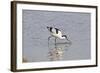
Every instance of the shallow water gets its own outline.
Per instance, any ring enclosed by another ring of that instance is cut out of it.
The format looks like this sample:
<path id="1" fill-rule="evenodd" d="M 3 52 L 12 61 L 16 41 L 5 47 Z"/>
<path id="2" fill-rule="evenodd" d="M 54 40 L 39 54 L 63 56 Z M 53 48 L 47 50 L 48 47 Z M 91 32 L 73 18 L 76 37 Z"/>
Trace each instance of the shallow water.
<path id="1" fill-rule="evenodd" d="M 23 16 L 22 21 L 23 25 L 22 27 L 23 33 L 22 31 L 23 43 L 22 50 L 23 58 L 28 62 L 37 62 L 46 61 L 50 61 L 49 56 L 48 58 L 48 53 L 50 50 L 55 48 L 55 44 L 54 39 L 50 40 L 50 48 L 48 48 L 48 38 L 50 35 L 46 27 L 49 26 L 55 27 L 60 29 L 63 33 L 64 35 L 68 35 L 68 38 L 72 41 L 72 45 L 70 47 L 68 44 L 66 48 L 66 41 L 64 40 L 59 40 L 58 38 L 58 41 L 56 45 L 57 48 L 62 48 L 64 53 L 62 59 L 63 60 L 83 60 L 90 59 L 91 57 L 91 25 L 91 14 L 89 13 L 70 12 L 66 12 L 56 11 L 58 12 L 53 11 L 33 10 L 28 10 L 26 9 L 22 11 Z"/>

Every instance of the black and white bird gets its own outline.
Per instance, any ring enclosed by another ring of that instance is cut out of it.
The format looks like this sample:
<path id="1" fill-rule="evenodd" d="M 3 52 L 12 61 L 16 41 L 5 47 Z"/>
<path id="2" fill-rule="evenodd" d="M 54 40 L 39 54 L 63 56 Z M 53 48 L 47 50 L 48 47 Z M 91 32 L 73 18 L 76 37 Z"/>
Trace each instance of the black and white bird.
<path id="1" fill-rule="evenodd" d="M 59 39 L 63 39 L 67 40 L 67 42 L 71 43 L 71 42 L 66 35 L 63 35 L 61 31 L 59 30 L 61 29 L 51 27 L 47 27 L 47 28 L 49 31 L 51 35 L 48 39 L 48 41 L 51 37 L 55 37 L 55 42 L 56 44 L 56 39 L 59 38 Z"/>

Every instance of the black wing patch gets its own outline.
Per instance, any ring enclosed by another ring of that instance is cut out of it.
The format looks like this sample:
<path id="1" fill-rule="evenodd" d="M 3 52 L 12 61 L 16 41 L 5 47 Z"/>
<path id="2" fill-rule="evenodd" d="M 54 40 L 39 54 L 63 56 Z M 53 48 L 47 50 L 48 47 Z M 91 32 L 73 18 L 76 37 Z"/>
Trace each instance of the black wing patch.
<path id="1" fill-rule="evenodd" d="M 59 29 L 58 28 L 54 28 L 56 29 L 56 34 L 58 34 Z"/>

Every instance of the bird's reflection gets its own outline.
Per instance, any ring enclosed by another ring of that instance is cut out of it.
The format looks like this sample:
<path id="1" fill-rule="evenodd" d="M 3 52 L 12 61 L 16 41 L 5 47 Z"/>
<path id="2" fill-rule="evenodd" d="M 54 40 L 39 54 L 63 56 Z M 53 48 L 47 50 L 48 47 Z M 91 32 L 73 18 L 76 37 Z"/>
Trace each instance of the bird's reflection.
<path id="1" fill-rule="evenodd" d="M 48 42 L 49 54 L 49 59 L 52 61 L 58 61 L 63 59 L 64 51 L 66 49 L 70 46 L 71 46 L 72 43 L 68 41 L 61 40 L 54 37 L 47 37 L 49 38 Z M 56 42 L 55 40 L 56 38 Z M 51 39 L 50 40 L 50 38 L 51 38 Z"/>
<path id="2" fill-rule="evenodd" d="M 49 53 L 49 57 L 51 61 L 62 60 L 63 52 L 62 48 L 52 48 L 54 49 L 50 49 Z"/>

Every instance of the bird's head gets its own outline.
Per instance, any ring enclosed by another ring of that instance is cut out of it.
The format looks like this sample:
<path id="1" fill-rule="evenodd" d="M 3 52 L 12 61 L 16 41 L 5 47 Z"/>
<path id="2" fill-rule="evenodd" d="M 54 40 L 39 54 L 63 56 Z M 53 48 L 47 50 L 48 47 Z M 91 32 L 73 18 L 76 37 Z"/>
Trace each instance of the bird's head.
<path id="1" fill-rule="evenodd" d="M 63 38 L 68 39 L 66 35 L 62 35 Z"/>
<path id="2" fill-rule="evenodd" d="M 68 41 L 69 41 L 70 44 L 72 44 L 70 40 L 68 39 L 67 35 L 62 35 L 62 37 L 66 39 Z"/>

